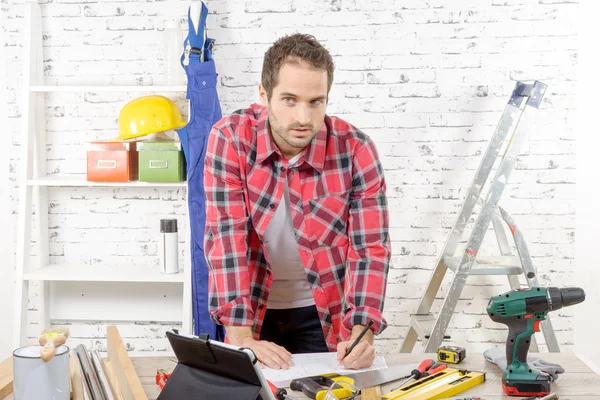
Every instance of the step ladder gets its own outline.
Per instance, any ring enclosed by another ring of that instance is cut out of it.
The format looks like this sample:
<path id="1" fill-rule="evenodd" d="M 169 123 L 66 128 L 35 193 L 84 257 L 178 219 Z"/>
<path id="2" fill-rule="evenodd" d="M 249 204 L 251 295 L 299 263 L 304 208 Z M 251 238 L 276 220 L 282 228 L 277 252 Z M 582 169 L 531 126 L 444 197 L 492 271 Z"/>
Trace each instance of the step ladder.
<path id="1" fill-rule="evenodd" d="M 519 276 L 524 275 L 528 287 L 539 286 L 536 271 L 531 259 L 524 237 L 511 216 L 504 210 L 498 204 L 505 187 L 546 90 L 548 86 L 536 80 L 533 84 L 517 83 L 481 161 L 463 205 L 436 265 L 416 313 L 412 315 L 410 326 L 401 347 L 401 353 L 411 353 L 418 338 L 424 343 L 423 353 L 435 353 L 441 345 L 443 339 L 448 339 L 445 333 L 469 275 L 507 275 L 511 289 L 517 289 L 521 287 Z M 497 257 L 486 258 L 476 257 L 491 222 L 501 254 Z M 430 311 L 434 300 L 448 269 L 454 273 L 450 287 L 446 294 L 440 311 L 436 318 Z M 548 316 L 541 324 L 548 351 L 560 352 L 550 319 Z M 476 205 L 481 207 L 467 242 L 465 250 L 456 254 L 462 235 Z M 481 193 L 509 133 L 511 136 L 485 198 L 481 198 Z M 503 223 L 507 225 L 512 234 L 518 255 L 512 254 Z M 538 352 L 538 345 L 532 335 L 531 352 Z"/>

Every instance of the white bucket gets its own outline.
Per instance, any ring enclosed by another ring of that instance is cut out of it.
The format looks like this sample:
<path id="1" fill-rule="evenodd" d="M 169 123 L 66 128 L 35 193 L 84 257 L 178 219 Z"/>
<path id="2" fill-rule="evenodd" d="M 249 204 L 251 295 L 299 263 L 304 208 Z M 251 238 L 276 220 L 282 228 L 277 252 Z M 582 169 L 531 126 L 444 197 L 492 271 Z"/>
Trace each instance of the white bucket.
<path id="1" fill-rule="evenodd" d="M 54 358 L 47 362 L 42 361 L 40 353 L 42 348 L 41 345 L 21 347 L 13 352 L 14 385 L 14 400 L 70 400 L 70 393 L 69 347 L 62 345 L 57 347 Z"/>

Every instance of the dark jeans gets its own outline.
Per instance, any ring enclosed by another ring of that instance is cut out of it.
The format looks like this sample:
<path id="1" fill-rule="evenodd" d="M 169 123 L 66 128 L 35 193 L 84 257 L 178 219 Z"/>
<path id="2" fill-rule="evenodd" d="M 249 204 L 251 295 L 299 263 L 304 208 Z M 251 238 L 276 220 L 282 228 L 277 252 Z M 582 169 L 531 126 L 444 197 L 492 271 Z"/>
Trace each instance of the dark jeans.
<path id="1" fill-rule="evenodd" d="M 292 354 L 305 353 L 329 352 L 324 336 L 316 306 L 315 305 L 306 307 L 280 310 L 276 309 L 267 309 L 261 332 L 260 339 L 272 342 L 283 347 Z"/>

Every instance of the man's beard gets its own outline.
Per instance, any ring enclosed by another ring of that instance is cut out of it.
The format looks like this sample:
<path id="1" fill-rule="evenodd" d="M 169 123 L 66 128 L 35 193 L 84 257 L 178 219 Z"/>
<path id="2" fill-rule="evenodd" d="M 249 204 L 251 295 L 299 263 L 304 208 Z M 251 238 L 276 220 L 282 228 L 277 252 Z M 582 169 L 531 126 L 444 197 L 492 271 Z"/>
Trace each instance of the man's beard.
<path id="1" fill-rule="evenodd" d="M 268 111 L 270 128 L 273 135 L 276 135 L 284 141 L 290 146 L 294 148 L 303 148 L 307 146 L 315 135 L 317 131 L 313 124 L 303 125 L 296 123 L 291 124 L 286 127 L 281 126 L 269 107 Z M 312 134 L 305 138 L 296 138 L 290 135 L 290 131 L 294 129 L 306 129 L 310 130 Z"/>

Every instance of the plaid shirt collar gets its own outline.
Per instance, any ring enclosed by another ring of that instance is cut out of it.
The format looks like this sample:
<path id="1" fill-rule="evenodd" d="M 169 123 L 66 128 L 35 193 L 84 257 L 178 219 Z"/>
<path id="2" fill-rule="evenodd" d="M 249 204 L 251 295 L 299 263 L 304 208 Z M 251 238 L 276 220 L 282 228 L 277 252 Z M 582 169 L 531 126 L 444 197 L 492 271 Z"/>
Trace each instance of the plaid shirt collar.
<path id="1" fill-rule="evenodd" d="M 306 160 L 320 175 L 323 171 L 325 159 L 326 148 L 327 128 L 324 121 L 320 129 L 304 151 L 298 162 L 297 166 Z M 275 152 L 281 155 L 280 151 L 272 138 L 269 129 L 268 114 L 268 110 L 265 106 L 261 112 L 257 122 L 257 155 L 256 162 L 261 163 L 267 159 Z"/>

